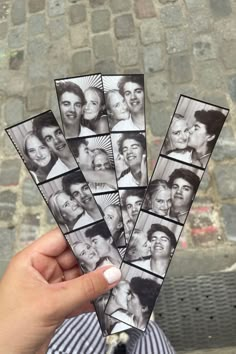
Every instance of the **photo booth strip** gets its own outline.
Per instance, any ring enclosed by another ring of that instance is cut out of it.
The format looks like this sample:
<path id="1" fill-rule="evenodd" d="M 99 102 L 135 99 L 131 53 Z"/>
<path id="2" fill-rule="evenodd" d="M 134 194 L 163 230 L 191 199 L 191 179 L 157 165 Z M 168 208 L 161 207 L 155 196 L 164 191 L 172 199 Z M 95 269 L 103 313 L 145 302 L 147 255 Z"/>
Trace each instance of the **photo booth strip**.
<path id="1" fill-rule="evenodd" d="M 117 180 L 113 152 L 112 143 L 109 130 L 108 118 L 106 110 L 102 78 L 101 74 L 92 74 L 83 76 L 59 79 L 55 80 L 55 84 L 63 129 L 68 143 L 87 181 L 94 196 L 105 195 L 118 191 Z M 117 247 L 126 247 L 126 242 L 123 224 L 120 220 L 122 216 L 120 200 L 119 195 L 117 200 L 104 210 L 106 222 L 115 239 L 118 239 Z"/>
<path id="2" fill-rule="evenodd" d="M 121 263 L 121 256 L 112 241 L 112 236 L 106 223 L 103 219 L 103 213 L 101 207 L 97 204 L 81 171 L 69 148 L 64 136 L 52 112 L 48 111 L 6 129 L 8 135 L 33 178 L 44 199 L 76 258 L 83 272 L 86 273 L 107 264 L 114 264 L 119 267 Z M 104 313 L 102 316 L 98 308 L 97 313 L 104 334 L 107 336 L 112 329 L 111 323 L 115 324 L 119 321 L 104 321 Z M 121 324 L 119 328 L 124 329 L 130 326 Z M 108 330 L 105 324 L 109 324 Z"/>
<path id="3" fill-rule="evenodd" d="M 109 125 L 111 136 L 119 192 L 121 200 L 124 227 L 127 243 L 129 240 L 131 232 L 136 221 L 138 206 L 140 206 L 140 196 L 143 197 L 148 181 L 147 158 L 146 135 L 144 76 L 144 74 L 134 74 L 132 75 L 103 75 L 102 77 Z M 129 191 L 129 207 L 127 207 L 126 198 L 121 198 L 127 188 Z"/>
<path id="4" fill-rule="evenodd" d="M 118 286 L 113 289 L 105 310 L 106 314 L 142 331 L 146 329 L 151 313 L 165 277 L 192 204 L 212 152 L 229 111 L 228 109 L 221 107 L 186 96 L 181 95 L 178 102 L 149 184 L 123 260 L 121 267 L 124 282 L 123 293 L 125 288 L 127 292 L 126 300 L 120 305 L 119 309 L 115 307 L 121 296 L 121 291 Z M 146 285 L 142 278 L 148 278 Z"/>

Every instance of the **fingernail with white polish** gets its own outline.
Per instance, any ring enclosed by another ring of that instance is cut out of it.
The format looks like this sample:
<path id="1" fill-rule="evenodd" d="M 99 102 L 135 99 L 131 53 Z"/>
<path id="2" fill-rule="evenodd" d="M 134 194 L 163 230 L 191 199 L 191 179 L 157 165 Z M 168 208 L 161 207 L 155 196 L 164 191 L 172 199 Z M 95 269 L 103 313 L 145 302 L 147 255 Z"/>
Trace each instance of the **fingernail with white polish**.
<path id="1" fill-rule="evenodd" d="M 121 276 L 121 272 L 120 269 L 119 269 L 115 267 L 112 267 L 103 272 L 105 278 L 109 284 L 111 284 L 119 280 L 120 280 Z"/>

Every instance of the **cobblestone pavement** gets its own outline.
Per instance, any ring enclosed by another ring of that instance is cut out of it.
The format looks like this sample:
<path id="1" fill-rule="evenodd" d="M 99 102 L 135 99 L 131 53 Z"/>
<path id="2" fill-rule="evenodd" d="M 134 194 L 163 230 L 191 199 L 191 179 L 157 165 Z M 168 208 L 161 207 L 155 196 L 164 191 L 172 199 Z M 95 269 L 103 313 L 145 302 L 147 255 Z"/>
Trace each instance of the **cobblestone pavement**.
<path id="1" fill-rule="evenodd" d="M 216 271 L 233 265 L 236 261 L 235 253 L 236 247 L 235 221 L 236 209 L 236 146 L 235 142 L 236 122 L 236 0 L 47 0 L 0 0 L 0 97 L 1 113 L 0 126 L 1 130 L 0 151 L 0 273 L 4 268 L 13 254 L 44 232 L 52 228 L 55 224 L 40 195 L 4 132 L 4 128 L 50 108 L 58 117 L 58 109 L 53 79 L 96 72 L 109 73 L 145 73 L 146 91 L 146 113 L 148 124 L 148 138 L 150 170 L 154 165 L 172 113 L 180 93 L 185 94 L 230 108 L 230 113 L 203 180 L 197 197 L 182 236 L 175 257 L 176 266 L 171 269 L 173 275 L 206 273 L 212 270 Z"/>

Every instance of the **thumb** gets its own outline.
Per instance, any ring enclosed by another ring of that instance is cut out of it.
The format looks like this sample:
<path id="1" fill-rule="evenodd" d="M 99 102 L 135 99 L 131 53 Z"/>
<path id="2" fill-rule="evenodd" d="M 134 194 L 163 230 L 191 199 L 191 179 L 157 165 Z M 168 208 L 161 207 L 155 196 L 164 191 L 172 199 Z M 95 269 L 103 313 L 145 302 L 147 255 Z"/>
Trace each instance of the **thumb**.
<path id="1" fill-rule="evenodd" d="M 121 278 L 121 273 L 120 269 L 113 266 L 105 266 L 74 279 L 51 285 L 54 287 L 59 287 L 59 291 L 55 291 L 54 294 L 56 297 L 54 304 L 58 304 L 57 314 L 60 316 L 66 317 L 83 305 L 93 300 L 108 291 L 112 288 L 117 285 Z"/>

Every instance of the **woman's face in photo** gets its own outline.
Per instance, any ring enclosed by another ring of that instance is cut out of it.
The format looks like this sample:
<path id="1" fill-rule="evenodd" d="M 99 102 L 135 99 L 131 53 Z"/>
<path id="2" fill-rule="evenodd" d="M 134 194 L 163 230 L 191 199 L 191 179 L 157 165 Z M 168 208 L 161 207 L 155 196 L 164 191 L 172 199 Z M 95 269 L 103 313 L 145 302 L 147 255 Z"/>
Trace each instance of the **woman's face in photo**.
<path id="1" fill-rule="evenodd" d="M 57 198 L 57 203 L 62 215 L 65 220 L 72 221 L 77 219 L 79 215 L 80 215 L 83 213 L 83 209 L 78 205 L 75 199 L 63 192 L 64 193 L 59 194 Z"/>
<path id="2" fill-rule="evenodd" d="M 186 121 L 184 120 L 186 119 L 176 119 L 174 118 L 172 123 L 170 127 L 170 131 L 168 134 L 170 142 L 170 145 L 172 149 L 184 149 L 187 147 L 189 138 L 189 129 Z"/>
<path id="3" fill-rule="evenodd" d="M 86 104 L 84 106 L 84 110 L 83 108 L 84 114 L 84 119 L 89 120 L 95 119 L 98 116 L 101 109 L 101 99 L 97 92 L 96 91 L 91 89 L 88 89 L 84 92 Z"/>
<path id="4" fill-rule="evenodd" d="M 127 104 L 123 96 L 118 92 L 113 92 L 115 93 L 111 93 L 109 98 L 110 100 L 110 110 L 112 114 L 113 119 L 120 120 L 125 120 L 129 118 L 130 114 Z"/>
<path id="5" fill-rule="evenodd" d="M 143 231 L 136 229 L 133 232 L 133 236 L 131 237 L 136 237 L 135 244 L 133 247 L 127 249 L 127 252 L 130 257 L 130 259 L 135 260 L 140 258 L 147 257 L 151 255 L 150 250 L 150 243 L 147 238 Z"/>
<path id="6" fill-rule="evenodd" d="M 117 230 L 118 230 L 118 226 L 121 222 L 121 216 L 118 211 L 117 208 L 111 205 L 108 205 L 104 210 L 104 219 L 109 229 L 112 234 Z"/>
<path id="7" fill-rule="evenodd" d="M 164 216 L 168 215 L 170 207 L 171 207 L 171 190 L 169 189 L 165 190 L 160 190 L 156 191 L 152 194 L 151 201 L 151 207 L 153 211 L 162 216 Z"/>
<path id="8" fill-rule="evenodd" d="M 74 248 L 74 251 L 76 256 L 80 262 L 83 267 L 84 265 L 86 269 L 89 270 L 94 270 L 96 267 L 97 262 L 99 261 L 99 257 L 96 251 L 90 244 L 84 242 L 80 242 L 82 243 L 78 243 Z"/>
<path id="9" fill-rule="evenodd" d="M 33 161 L 37 166 L 42 167 L 43 167 L 47 166 L 51 159 L 51 155 L 49 150 L 48 147 L 43 144 L 36 136 L 32 135 L 33 136 L 29 136 L 26 142 L 26 150 L 31 161 Z"/>

